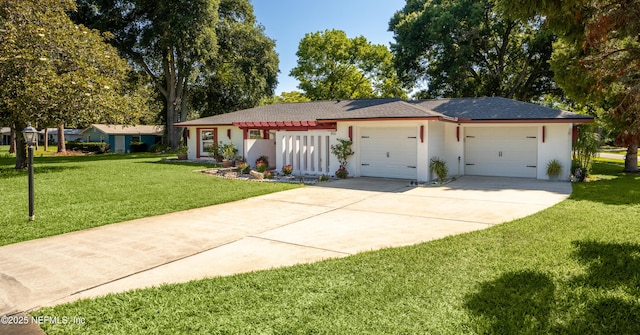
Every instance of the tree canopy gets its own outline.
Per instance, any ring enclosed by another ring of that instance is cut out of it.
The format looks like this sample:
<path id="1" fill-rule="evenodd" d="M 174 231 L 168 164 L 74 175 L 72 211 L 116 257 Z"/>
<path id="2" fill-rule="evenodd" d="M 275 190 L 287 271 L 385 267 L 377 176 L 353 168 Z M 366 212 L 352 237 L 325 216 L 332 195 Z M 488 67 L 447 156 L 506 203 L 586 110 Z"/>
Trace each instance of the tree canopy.
<path id="1" fill-rule="evenodd" d="M 559 40 L 555 43 L 551 64 L 554 71 L 556 80 L 570 98 L 579 102 L 601 108 L 605 111 L 600 117 L 618 134 L 617 141 L 628 148 L 625 164 L 625 171 L 638 172 L 637 159 L 637 151 L 640 140 L 640 41 L 638 37 L 640 33 L 640 2 L 618 0 L 610 1 L 598 0 L 594 1 L 574 0 L 557 2 L 524 0 L 513 1 L 499 0 L 499 4 L 505 11 L 517 17 L 526 19 L 538 15 L 544 15 L 547 20 L 546 24 L 558 34 Z"/>
<path id="2" fill-rule="evenodd" d="M 499 96 L 525 101 L 532 101 L 543 95 L 557 90 L 552 80 L 553 74 L 548 63 L 551 56 L 554 35 L 544 28 L 540 17 L 534 16 L 526 20 L 510 19 L 496 9 L 492 0 L 409 0 L 403 9 L 395 13 L 389 24 L 389 30 L 394 33 L 395 42 L 391 45 L 399 75 L 406 84 L 425 88 L 418 94 L 421 98 Z"/>
<path id="3" fill-rule="evenodd" d="M 135 69 L 146 73 L 164 100 L 164 119 L 166 123 L 168 144 L 175 149 L 179 145 L 181 129 L 174 127 L 175 123 L 184 121 L 191 115 L 202 116 L 227 112 L 256 105 L 261 97 L 271 95 L 277 83 L 276 79 L 278 64 L 274 41 L 264 36 L 264 29 L 256 23 L 252 7 L 248 0 L 79 0 L 79 14 L 72 16 L 76 21 L 114 34 L 113 43 L 133 65 Z"/>
<path id="4" fill-rule="evenodd" d="M 386 46 L 369 43 L 364 36 L 348 38 L 345 32 L 338 30 L 326 30 L 322 32 L 309 33 L 301 40 L 296 54 L 298 58 L 297 66 L 291 70 L 290 75 L 297 79 L 300 83 L 299 87 L 310 100 L 351 99 L 375 97 L 406 97 L 406 92 L 397 75 L 393 65 L 393 57 L 389 50 Z"/>
<path id="5" fill-rule="evenodd" d="M 181 131 L 173 126 L 177 122 L 185 121 L 187 117 L 188 98 L 193 84 L 198 77 L 203 66 L 217 55 L 217 37 L 215 29 L 218 21 L 218 0 L 213 0 L 78 0 L 79 11 L 71 17 L 78 22 L 103 31 L 108 31 L 114 34 L 113 43 L 120 51 L 136 68 L 145 71 L 164 99 L 167 139 L 170 146 L 176 149 L 179 144 Z"/>
<path id="6" fill-rule="evenodd" d="M 219 21 L 216 27 L 216 31 L 218 43 L 218 54 L 203 71 L 204 80 L 196 85 L 192 101 L 192 105 L 197 115 L 201 117 L 225 113 L 257 106 L 262 98 L 272 96 L 276 87 L 279 61 L 275 49 L 275 42 L 266 36 L 263 27 L 257 23 L 251 4 L 246 0 L 221 0 L 218 11 Z"/>
<path id="7" fill-rule="evenodd" d="M 106 36 L 82 26 L 73 24 L 65 12 L 75 8 L 73 1 L 47 0 L 5 0 L 0 3 L 1 32 L 0 37 L 0 109 L 3 121 L 12 125 L 19 132 L 29 123 L 37 127 L 47 127 L 66 123 L 83 124 L 101 121 L 112 121 L 126 122 L 129 110 L 138 108 L 130 105 L 136 100 L 125 99 L 126 90 L 124 85 L 128 69 L 126 62 L 118 56 L 117 50 L 105 42 Z M 16 169 L 25 166 L 25 151 L 21 136 L 16 138 L 21 144 L 16 147 Z"/>

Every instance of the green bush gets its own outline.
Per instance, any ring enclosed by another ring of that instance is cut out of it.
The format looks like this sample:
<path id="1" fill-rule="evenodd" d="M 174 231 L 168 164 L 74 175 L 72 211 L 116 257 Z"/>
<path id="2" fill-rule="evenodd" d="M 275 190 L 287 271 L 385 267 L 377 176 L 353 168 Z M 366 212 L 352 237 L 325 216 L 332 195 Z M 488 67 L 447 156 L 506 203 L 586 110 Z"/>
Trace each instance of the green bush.
<path id="1" fill-rule="evenodd" d="M 155 153 L 159 153 L 164 152 L 168 150 L 168 146 L 166 144 L 162 143 L 155 143 L 157 144 L 153 144 L 149 149 L 149 152 Z"/>
<path id="2" fill-rule="evenodd" d="M 90 152 L 98 154 L 109 152 L 110 148 L 109 143 L 103 142 L 79 142 L 73 141 L 71 142 L 65 142 L 66 148 L 68 150 L 80 151 L 85 152 Z"/>
<path id="3" fill-rule="evenodd" d="M 143 142 L 130 142 L 130 145 L 129 150 L 131 153 L 146 152 L 148 151 L 147 144 Z"/>
<path id="4" fill-rule="evenodd" d="M 261 173 L 263 173 L 267 170 L 268 166 L 266 163 L 258 163 L 256 167 L 256 170 Z"/>

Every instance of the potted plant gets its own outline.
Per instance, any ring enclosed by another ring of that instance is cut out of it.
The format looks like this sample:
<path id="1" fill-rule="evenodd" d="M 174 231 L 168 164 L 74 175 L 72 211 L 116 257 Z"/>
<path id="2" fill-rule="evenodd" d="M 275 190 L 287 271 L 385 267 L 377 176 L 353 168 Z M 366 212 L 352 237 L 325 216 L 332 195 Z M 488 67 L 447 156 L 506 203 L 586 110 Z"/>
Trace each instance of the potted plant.
<path id="1" fill-rule="evenodd" d="M 177 156 L 178 160 L 187 160 L 188 156 L 187 151 L 188 153 L 188 147 L 184 146 L 180 146 L 176 151 Z"/>
<path id="2" fill-rule="evenodd" d="M 431 172 L 435 172 L 440 182 L 444 181 L 448 173 L 448 169 L 446 165 L 446 162 L 438 157 L 433 157 L 430 161 L 429 167 Z"/>
<path id="3" fill-rule="evenodd" d="M 548 176 L 550 181 L 551 180 L 558 180 L 558 178 L 562 170 L 562 166 L 560 162 L 556 159 L 553 159 L 547 163 L 547 168 L 546 173 Z"/>
<path id="4" fill-rule="evenodd" d="M 335 176 L 341 179 L 346 179 L 349 173 L 346 168 L 348 161 L 349 157 L 353 155 L 354 153 L 351 148 L 352 144 L 352 141 L 344 139 L 336 139 L 339 143 L 335 145 L 331 145 L 331 150 L 332 154 L 336 157 L 340 165 L 339 169 L 336 171 Z"/>
<path id="5" fill-rule="evenodd" d="M 225 169 L 234 165 L 234 158 L 235 158 L 238 151 L 236 147 L 232 142 L 224 144 L 223 145 L 221 141 L 220 144 L 220 152 L 223 156 L 223 160 L 222 164 Z"/>
<path id="6" fill-rule="evenodd" d="M 205 152 L 207 152 L 209 157 L 210 157 L 217 161 L 217 162 L 221 162 L 223 158 L 220 152 L 220 147 L 217 143 L 213 143 L 213 144 L 204 148 Z"/>

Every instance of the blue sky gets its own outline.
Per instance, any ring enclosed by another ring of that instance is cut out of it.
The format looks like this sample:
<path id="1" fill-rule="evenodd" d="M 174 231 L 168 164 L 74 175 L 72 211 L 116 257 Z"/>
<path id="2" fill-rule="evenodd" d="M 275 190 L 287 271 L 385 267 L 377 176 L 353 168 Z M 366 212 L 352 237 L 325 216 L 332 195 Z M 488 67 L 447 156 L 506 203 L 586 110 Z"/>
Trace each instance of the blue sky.
<path id="1" fill-rule="evenodd" d="M 290 71 L 296 65 L 297 59 L 296 54 L 299 43 L 306 33 L 333 29 L 344 30 L 349 38 L 362 35 L 371 42 L 388 46 L 393 39 L 392 33 L 388 31 L 388 23 L 395 12 L 403 8 L 406 0 L 325 0 L 321 1 L 313 0 L 251 0 L 257 21 L 264 26 L 266 35 L 275 40 L 280 62 L 280 72 L 278 78 L 277 96 L 284 91 L 292 91 L 297 90 L 298 81 L 288 76 Z"/>

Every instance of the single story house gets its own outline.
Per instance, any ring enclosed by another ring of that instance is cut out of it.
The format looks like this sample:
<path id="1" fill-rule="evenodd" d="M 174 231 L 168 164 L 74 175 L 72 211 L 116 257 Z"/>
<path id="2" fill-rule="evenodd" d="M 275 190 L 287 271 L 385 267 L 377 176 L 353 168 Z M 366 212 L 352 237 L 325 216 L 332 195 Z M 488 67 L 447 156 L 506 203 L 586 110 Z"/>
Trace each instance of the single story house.
<path id="1" fill-rule="evenodd" d="M 64 129 L 65 141 L 82 141 L 83 137 L 82 133 L 83 129 Z M 48 136 L 48 143 L 57 143 L 58 139 L 58 128 L 49 128 L 47 132 Z M 43 142 L 44 138 L 45 131 L 40 129 L 40 141 Z"/>
<path id="2" fill-rule="evenodd" d="M 81 132 L 84 142 L 106 142 L 110 144 L 110 151 L 113 153 L 126 153 L 130 152 L 130 142 L 142 142 L 146 143 L 148 147 L 161 141 L 164 131 L 164 126 L 156 125 L 132 125 L 134 126 L 122 125 L 93 124 Z"/>
<path id="3" fill-rule="evenodd" d="M 10 145 L 11 143 L 11 128 L 9 127 L 0 127 L 0 145 Z"/>
<path id="4" fill-rule="evenodd" d="M 189 159 L 207 158 L 205 148 L 215 142 L 233 142 L 251 165 L 261 155 L 269 156 L 271 166 L 279 170 L 285 165 L 292 164 L 296 173 L 321 174 L 333 175 L 339 166 L 329 147 L 337 143 L 337 138 L 352 139 L 354 153 L 347 166 L 350 176 L 363 176 L 397 178 L 422 181 L 432 180 L 429 165 L 430 159 L 437 157 L 446 161 L 450 176 L 465 175 L 499 176 L 547 179 L 546 166 L 550 160 L 557 159 L 563 167 L 560 179 L 568 180 L 570 176 L 572 141 L 577 124 L 594 122 L 592 117 L 499 97 L 407 101 L 400 99 L 374 99 L 323 101 L 269 105 L 178 123 L 177 127 L 186 127 Z"/>

